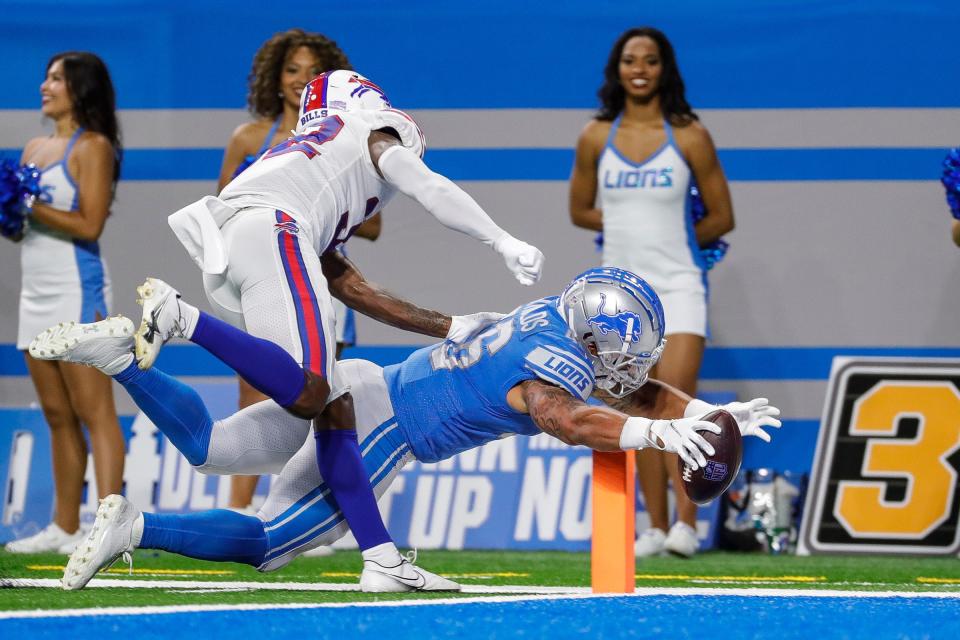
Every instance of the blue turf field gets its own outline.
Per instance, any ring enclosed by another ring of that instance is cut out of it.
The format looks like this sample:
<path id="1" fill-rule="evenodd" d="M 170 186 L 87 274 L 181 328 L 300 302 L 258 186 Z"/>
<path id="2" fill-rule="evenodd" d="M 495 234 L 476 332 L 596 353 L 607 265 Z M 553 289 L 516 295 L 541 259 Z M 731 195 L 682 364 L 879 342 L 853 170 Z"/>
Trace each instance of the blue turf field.
<path id="1" fill-rule="evenodd" d="M 956 598 L 918 597 L 769 597 L 729 595 L 686 595 L 676 596 L 617 597 L 433 604 L 425 602 L 414 606 L 356 605 L 315 608 L 295 608 L 137 615 L 109 615 L 0 620 L 0 635 L 5 638 L 68 638 L 79 640 L 126 636 L 137 640 L 166 639 L 174 632 L 191 640 L 268 637 L 272 640 L 311 638 L 386 638 L 390 640 L 438 638 L 469 640 L 476 638 L 604 638 L 646 637 L 685 638 L 769 638 L 773 640 L 824 638 L 867 638 L 874 640 L 901 638 L 960 638 L 960 604 Z"/>

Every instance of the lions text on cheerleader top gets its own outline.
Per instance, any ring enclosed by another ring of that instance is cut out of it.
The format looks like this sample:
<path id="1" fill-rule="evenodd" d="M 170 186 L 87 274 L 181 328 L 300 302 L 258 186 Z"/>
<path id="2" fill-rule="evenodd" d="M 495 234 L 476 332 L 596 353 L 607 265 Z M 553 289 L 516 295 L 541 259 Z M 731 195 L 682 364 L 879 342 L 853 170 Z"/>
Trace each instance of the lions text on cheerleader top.
<path id="1" fill-rule="evenodd" d="M 673 186 L 673 167 L 647 169 L 639 168 L 631 170 L 620 170 L 616 171 L 606 170 L 603 175 L 603 186 L 607 189 L 629 189 L 662 188 Z"/>

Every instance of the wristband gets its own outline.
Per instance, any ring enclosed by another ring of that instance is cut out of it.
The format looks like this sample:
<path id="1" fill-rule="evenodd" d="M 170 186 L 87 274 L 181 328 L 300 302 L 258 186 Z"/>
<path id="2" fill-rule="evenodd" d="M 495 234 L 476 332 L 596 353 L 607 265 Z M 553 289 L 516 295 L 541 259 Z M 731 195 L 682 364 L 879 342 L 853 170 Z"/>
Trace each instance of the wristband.
<path id="1" fill-rule="evenodd" d="M 683 418 L 686 418 L 703 415 L 718 408 L 717 406 L 695 398 L 689 402 L 685 409 Z"/>
<path id="2" fill-rule="evenodd" d="M 619 443 L 621 449 L 627 451 L 653 447 L 659 449 L 651 438 L 650 431 L 655 421 L 641 417 L 630 417 L 625 422 L 622 429 Z"/>

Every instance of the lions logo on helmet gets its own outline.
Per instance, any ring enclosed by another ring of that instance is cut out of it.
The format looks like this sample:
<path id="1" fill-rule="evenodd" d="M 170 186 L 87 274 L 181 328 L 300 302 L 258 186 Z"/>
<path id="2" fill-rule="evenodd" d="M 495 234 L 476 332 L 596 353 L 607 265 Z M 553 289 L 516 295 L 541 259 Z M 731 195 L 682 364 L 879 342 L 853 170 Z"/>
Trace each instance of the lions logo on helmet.
<path id="1" fill-rule="evenodd" d="M 657 363 L 664 346 L 664 319 L 662 306 L 656 292 L 643 280 L 627 270 L 611 268 L 595 268 L 587 271 L 576 277 L 560 296 L 558 303 L 561 312 L 571 330 L 590 355 L 597 380 L 596 387 L 616 397 L 623 397 L 646 383 L 649 371 Z"/>
<path id="2" fill-rule="evenodd" d="M 595 315 L 588 318 L 587 323 L 595 327 L 604 335 L 610 331 L 615 331 L 620 337 L 621 341 L 625 343 L 638 341 L 642 332 L 643 323 L 639 314 L 628 311 L 620 312 L 615 314 L 605 313 L 604 308 L 606 304 L 606 294 L 600 293 L 601 303 Z"/>
<path id="3" fill-rule="evenodd" d="M 330 112 L 386 109 L 392 106 L 383 90 L 373 82 L 356 72 L 347 70 L 336 70 L 321 74 L 308 83 L 301 94 L 299 121 L 299 127 L 303 128 L 308 122 L 329 116 Z"/>

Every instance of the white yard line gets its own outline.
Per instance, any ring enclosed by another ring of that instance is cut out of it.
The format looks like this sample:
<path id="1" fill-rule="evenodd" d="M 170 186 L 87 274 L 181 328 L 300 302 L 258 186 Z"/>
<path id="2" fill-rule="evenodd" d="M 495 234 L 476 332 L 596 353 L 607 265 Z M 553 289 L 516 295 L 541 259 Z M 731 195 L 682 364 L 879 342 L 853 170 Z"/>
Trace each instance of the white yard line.
<path id="1" fill-rule="evenodd" d="M 171 589 L 235 590 L 239 589 L 281 591 L 338 592 L 359 592 L 359 583 L 336 583 L 211 581 L 170 580 L 105 579 L 94 578 L 85 588 Z M 578 594 L 590 594 L 590 589 L 586 587 L 531 586 L 515 585 L 489 586 L 485 585 L 463 585 L 463 592 L 477 594 L 559 594 L 563 595 Z M 16 588 L 36 587 L 43 588 L 61 588 L 60 580 L 50 579 L 0 579 L 0 586 Z"/>

